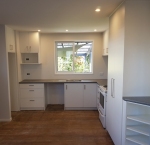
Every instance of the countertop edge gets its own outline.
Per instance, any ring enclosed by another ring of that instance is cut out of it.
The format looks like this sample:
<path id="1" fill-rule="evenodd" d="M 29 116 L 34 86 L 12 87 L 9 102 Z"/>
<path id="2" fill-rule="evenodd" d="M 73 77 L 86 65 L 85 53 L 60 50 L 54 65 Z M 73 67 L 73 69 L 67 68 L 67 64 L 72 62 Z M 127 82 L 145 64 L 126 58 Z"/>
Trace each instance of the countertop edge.
<path id="1" fill-rule="evenodd" d="M 43 83 L 47 84 L 48 83 L 56 84 L 60 83 L 58 84 L 71 83 L 97 83 L 99 85 L 107 85 L 107 79 L 84 79 L 82 80 L 81 78 L 81 81 L 69 81 L 68 79 L 68 81 L 61 79 L 38 79 L 34 80 L 24 80 L 19 82 L 19 84 L 35 83 Z"/>
<path id="2" fill-rule="evenodd" d="M 126 101 L 136 103 L 150 106 L 150 96 L 136 96 L 138 97 L 135 96 L 133 97 L 123 97 L 123 100 Z"/>

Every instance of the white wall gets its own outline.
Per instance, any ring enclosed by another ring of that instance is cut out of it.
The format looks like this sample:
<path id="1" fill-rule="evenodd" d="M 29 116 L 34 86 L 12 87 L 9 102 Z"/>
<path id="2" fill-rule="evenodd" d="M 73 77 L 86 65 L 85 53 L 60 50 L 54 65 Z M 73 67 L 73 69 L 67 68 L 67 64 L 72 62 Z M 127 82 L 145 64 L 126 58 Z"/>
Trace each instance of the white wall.
<path id="1" fill-rule="evenodd" d="M 106 79 L 107 77 L 107 59 L 109 58 L 103 57 L 102 56 L 102 44 L 103 46 L 102 37 L 102 33 L 82 33 L 64 34 L 66 33 L 57 34 L 41 33 L 40 39 L 41 41 L 41 60 L 42 64 L 40 65 L 25 65 L 21 68 L 23 68 L 23 79 L 73 79 L 71 78 L 78 79 Z M 81 75 L 78 74 L 74 75 L 65 75 L 55 74 L 55 70 L 54 61 L 55 60 L 54 55 L 55 45 L 55 41 L 70 41 L 86 40 L 91 40 L 94 42 L 93 53 L 93 74 Z M 100 76 L 100 72 L 102 72 L 105 74 L 102 76 Z M 30 76 L 25 75 L 30 72 Z"/>
<path id="2" fill-rule="evenodd" d="M 149 66 L 150 58 L 150 1 L 148 0 L 127 0 L 126 2 L 125 33 L 125 60 L 126 60 L 124 64 L 124 93 L 123 91 L 124 96 L 142 96 L 140 95 L 149 96 L 150 94 L 150 75 L 149 77 L 150 71 L 150 64 Z"/>
<path id="3" fill-rule="evenodd" d="M 8 63 L 8 58 L 6 48 L 5 30 L 5 26 L 4 25 L 0 25 L 0 121 L 10 121 L 11 119 L 10 98 L 9 80 Z"/>

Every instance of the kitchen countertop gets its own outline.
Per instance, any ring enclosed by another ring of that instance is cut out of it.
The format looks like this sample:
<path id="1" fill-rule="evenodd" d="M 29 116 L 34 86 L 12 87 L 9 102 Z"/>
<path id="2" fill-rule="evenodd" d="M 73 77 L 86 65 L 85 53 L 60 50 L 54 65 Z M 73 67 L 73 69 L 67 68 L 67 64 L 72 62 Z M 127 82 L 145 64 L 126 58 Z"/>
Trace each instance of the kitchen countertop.
<path id="1" fill-rule="evenodd" d="M 123 97 L 123 100 L 126 101 L 137 103 L 150 106 L 150 96 L 144 97 L 146 96 L 141 97 L 143 96 L 139 97 Z"/>
<path id="2" fill-rule="evenodd" d="M 68 79 L 67 81 L 64 79 L 32 79 L 30 80 L 24 80 L 20 82 L 19 83 L 19 84 L 32 83 L 96 83 L 100 85 L 107 85 L 107 79 Z"/>

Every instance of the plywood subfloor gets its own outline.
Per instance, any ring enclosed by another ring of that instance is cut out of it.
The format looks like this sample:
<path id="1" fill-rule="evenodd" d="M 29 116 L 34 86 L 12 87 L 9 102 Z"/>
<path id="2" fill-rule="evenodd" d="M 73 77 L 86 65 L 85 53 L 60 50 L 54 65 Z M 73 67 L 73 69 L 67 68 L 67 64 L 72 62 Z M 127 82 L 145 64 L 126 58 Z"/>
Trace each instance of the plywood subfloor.
<path id="1" fill-rule="evenodd" d="M 96 111 L 64 111 L 62 105 L 49 105 L 46 110 L 47 111 L 26 111 L 12 112 L 12 121 L 10 122 L 0 122 L 0 145 L 113 145 L 113 143 L 109 135 L 105 129 L 103 129 L 101 124 L 98 118 L 98 112 Z"/>

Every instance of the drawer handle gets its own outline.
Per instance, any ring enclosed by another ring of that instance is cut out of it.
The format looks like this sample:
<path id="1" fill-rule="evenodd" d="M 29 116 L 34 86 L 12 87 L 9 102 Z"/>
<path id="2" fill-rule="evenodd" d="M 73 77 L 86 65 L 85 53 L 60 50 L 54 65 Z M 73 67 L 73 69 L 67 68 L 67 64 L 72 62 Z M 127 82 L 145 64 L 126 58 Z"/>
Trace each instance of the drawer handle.
<path id="1" fill-rule="evenodd" d="M 33 85 L 28 85 L 31 86 L 35 86 Z"/>
<path id="2" fill-rule="evenodd" d="M 28 90 L 31 91 L 35 91 L 33 90 Z"/>
<path id="3" fill-rule="evenodd" d="M 32 101 L 36 101 L 34 100 L 29 100 Z"/>

